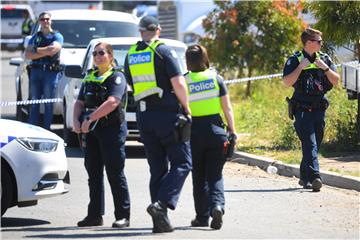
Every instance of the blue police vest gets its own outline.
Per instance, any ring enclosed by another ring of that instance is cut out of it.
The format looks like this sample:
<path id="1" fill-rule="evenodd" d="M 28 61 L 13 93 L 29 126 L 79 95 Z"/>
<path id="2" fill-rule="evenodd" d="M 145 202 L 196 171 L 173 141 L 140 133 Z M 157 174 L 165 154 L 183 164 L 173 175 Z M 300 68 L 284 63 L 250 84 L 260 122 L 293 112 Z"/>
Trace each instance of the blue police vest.
<path id="1" fill-rule="evenodd" d="M 53 42 L 56 40 L 55 35 L 56 32 L 52 32 L 45 36 L 40 31 L 36 33 L 35 36 L 34 46 L 39 47 L 44 47 L 48 46 Z M 33 64 L 59 64 L 60 58 L 60 51 L 55 54 L 56 55 L 43 57 L 32 61 Z"/>

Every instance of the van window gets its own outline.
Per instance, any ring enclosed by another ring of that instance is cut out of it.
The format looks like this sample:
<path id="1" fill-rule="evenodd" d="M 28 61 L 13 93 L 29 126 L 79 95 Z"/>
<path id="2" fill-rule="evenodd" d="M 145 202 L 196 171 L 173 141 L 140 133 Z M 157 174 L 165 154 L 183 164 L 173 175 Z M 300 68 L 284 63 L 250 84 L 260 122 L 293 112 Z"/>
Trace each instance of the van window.
<path id="1" fill-rule="evenodd" d="M 9 18 L 15 19 L 19 19 L 23 18 L 22 13 L 25 10 L 21 9 L 3 9 L 2 7 L 1 12 L 1 19 L 11 19 Z"/>
<path id="2" fill-rule="evenodd" d="M 54 30 L 58 31 L 63 35 L 64 39 L 64 43 L 63 47 L 68 48 L 86 48 L 88 44 L 91 40 L 95 38 L 114 37 L 139 37 L 138 29 L 136 24 L 132 23 L 115 21 L 95 21 L 73 20 L 53 20 L 52 26 Z"/>

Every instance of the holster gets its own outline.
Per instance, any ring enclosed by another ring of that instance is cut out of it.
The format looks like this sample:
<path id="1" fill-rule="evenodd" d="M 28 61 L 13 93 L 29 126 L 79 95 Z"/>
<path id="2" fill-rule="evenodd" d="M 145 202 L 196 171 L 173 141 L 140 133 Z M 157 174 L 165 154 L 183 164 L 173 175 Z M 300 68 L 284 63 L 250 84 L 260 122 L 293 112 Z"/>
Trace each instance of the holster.
<path id="1" fill-rule="evenodd" d="M 288 115 L 291 120 L 294 120 L 294 115 L 296 106 L 295 102 L 291 99 L 287 97 L 286 96 L 286 100 L 288 104 Z"/>
<path id="2" fill-rule="evenodd" d="M 189 141 L 191 136 L 191 119 L 189 119 L 186 115 L 182 114 L 178 114 L 177 117 L 174 128 L 174 132 L 175 142 L 177 143 Z"/>

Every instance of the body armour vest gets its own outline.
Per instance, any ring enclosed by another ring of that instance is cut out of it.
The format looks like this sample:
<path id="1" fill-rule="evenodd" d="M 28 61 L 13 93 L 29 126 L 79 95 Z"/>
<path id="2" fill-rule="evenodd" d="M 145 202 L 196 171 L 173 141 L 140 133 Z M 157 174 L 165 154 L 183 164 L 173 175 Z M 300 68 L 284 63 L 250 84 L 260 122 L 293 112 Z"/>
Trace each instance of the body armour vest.
<path id="1" fill-rule="evenodd" d="M 186 78 L 189 94 L 189 103 L 191 111 L 193 116 L 207 116 L 216 114 L 220 114 L 221 110 L 220 89 L 216 77 L 216 72 L 208 69 L 202 72 L 189 72 L 189 74 L 185 75 L 185 80 Z"/>
<path id="2" fill-rule="evenodd" d="M 307 67 L 303 69 L 298 79 L 294 85 L 295 90 L 295 94 L 300 96 L 302 95 L 308 97 L 320 97 L 324 96 L 326 92 L 332 88 L 332 85 L 326 76 L 324 71 L 318 67 L 315 63 L 310 63 Z M 316 59 L 320 58 L 326 63 L 328 64 L 328 60 L 326 59 L 326 55 L 320 52 L 316 52 Z M 304 56 L 301 50 L 295 54 L 295 55 L 300 63 Z"/>
<path id="3" fill-rule="evenodd" d="M 52 32 L 45 36 L 40 32 L 40 31 L 36 33 L 34 44 L 37 47 L 44 47 L 48 46 L 53 42 L 55 41 L 55 33 L 57 32 Z M 60 51 L 55 54 L 56 55 L 43 57 L 35 60 L 32 60 L 32 63 L 36 64 L 45 62 L 51 64 L 59 64 L 60 58 Z"/>
<path id="4" fill-rule="evenodd" d="M 156 47 L 163 43 L 161 41 L 155 40 L 148 47 L 143 50 L 136 50 L 137 44 L 133 45 L 130 49 L 128 55 L 128 63 L 130 71 L 133 81 L 134 92 L 134 96 L 135 102 L 153 94 L 158 94 L 159 98 L 162 98 L 163 91 L 157 84 L 155 73 L 154 59 L 155 51 Z"/>

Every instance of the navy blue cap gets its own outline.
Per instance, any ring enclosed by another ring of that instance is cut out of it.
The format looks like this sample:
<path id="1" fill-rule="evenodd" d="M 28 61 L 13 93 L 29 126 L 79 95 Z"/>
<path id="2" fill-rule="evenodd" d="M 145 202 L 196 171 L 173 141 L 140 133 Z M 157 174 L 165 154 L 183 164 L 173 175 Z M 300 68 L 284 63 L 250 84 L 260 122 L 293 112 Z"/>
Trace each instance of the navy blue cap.
<path id="1" fill-rule="evenodd" d="M 144 31 L 156 31 L 156 29 L 160 28 L 160 25 L 158 19 L 152 16 L 147 15 L 142 18 L 141 19 L 139 23 L 139 30 Z"/>

